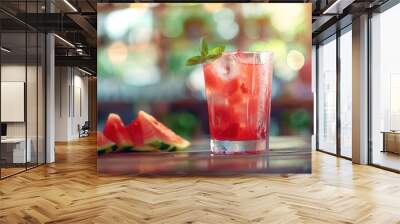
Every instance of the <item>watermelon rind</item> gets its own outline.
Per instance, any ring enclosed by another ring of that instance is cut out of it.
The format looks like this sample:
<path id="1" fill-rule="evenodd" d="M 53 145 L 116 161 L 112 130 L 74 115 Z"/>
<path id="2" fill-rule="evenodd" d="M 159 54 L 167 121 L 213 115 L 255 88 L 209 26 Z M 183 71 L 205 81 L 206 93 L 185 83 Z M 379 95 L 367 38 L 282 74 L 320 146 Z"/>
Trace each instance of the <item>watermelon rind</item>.
<path id="1" fill-rule="evenodd" d="M 171 152 L 184 150 L 184 149 L 188 147 L 183 145 L 183 147 L 179 145 L 175 144 L 169 144 L 159 140 L 154 140 L 145 144 L 159 151 L 162 151 Z"/>
<path id="2" fill-rule="evenodd" d="M 117 151 L 118 148 L 116 144 L 108 144 L 110 145 L 102 146 L 97 148 L 97 152 L 100 156 L 101 155 L 112 152 Z"/>
<path id="3" fill-rule="evenodd" d="M 130 146 L 123 147 L 119 147 L 115 144 L 111 144 L 107 146 L 99 147 L 97 150 L 98 154 L 101 155 L 112 152 L 160 152 L 158 151 L 165 152 L 170 152 L 181 151 L 185 149 L 186 148 L 179 147 L 176 145 L 168 144 L 162 141 L 156 140 L 154 140 L 142 146 L 138 146 L 134 147 Z"/>
<path id="4" fill-rule="evenodd" d="M 117 150 L 117 148 L 118 148 L 116 144 L 106 137 L 104 136 L 102 132 L 97 132 L 97 153 L 100 155 L 112 152 Z"/>
<path id="5" fill-rule="evenodd" d="M 159 140 L 153 140 L 141 146 L 137 146 L 131 149 L 132 152 L 172 152 L 184 150 L 186 148 L 178 147 L 178 146 L 173 144 L 169 144 Z"/>

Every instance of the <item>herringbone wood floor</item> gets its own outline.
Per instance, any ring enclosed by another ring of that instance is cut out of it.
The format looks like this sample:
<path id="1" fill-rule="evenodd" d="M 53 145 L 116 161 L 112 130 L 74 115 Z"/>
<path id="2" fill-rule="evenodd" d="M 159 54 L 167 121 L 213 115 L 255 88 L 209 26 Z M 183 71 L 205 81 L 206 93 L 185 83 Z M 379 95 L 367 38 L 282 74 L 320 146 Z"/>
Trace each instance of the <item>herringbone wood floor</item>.
<path id="1" fill-rule="evenodd" d="M 94 138 L 86 138 L 80 141 L 57 145 L 57 163 L 40 167 L 7 179 L 0 181 L 0 223 L 153 223 L 312 223 L 400 223 L 400 175 L 368 166 L 351 165 L 351 162 L 318 152 L 313 154 L 313 174 L 281 176 L 277 175 L 250 175 L 231 177 L 172 177 L 154 178 L 119 176 L 98 176 L 96 172 L 96 154 Z"/>

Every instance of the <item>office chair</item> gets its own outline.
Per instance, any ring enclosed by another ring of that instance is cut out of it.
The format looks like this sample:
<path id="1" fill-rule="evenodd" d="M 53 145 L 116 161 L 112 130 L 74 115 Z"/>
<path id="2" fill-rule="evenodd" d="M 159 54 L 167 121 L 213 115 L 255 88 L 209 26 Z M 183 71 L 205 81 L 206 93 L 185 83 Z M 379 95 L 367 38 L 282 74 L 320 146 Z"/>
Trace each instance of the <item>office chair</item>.
<path id="1" fill-rule="evenodd" d="M 78 124 L 79 138 L 83 137 L 87 137 L 89 135 L 90 125 L 89 121 L 85 121 L 85 122 L 80 128 L 80 125 Z"/>

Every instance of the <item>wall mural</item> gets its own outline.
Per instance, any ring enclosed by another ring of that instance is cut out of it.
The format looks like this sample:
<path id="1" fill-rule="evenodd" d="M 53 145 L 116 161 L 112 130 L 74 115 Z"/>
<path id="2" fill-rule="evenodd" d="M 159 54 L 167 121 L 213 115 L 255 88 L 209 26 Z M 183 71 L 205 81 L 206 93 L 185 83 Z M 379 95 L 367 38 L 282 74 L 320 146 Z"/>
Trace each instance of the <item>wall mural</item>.
<path id="1" fill-rule="evenodd" d="M 98 171 L 102 173 L 127 174 L 234 174 L 244 172 L 279 173 L 311 173 L 311 149 L 310 145 L 312 129 L 313 97 L 311 90 L 311 4 L 257 3 L 248 4 L 232 3 L 156 3 L 108 4 L 98 4 Z"/>

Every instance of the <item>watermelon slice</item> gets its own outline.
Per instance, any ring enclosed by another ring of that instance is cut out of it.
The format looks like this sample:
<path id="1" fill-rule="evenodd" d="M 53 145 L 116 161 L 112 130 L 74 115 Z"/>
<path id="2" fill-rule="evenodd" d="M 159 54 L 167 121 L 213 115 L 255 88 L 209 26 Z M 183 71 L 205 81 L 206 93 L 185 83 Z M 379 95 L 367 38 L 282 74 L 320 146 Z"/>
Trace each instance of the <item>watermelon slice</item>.
<path id="1" fill-rule="evenodd" d="M 137 146 L 142 146 L 143 144 L 143 135 L 141 127 L 141 125 L 138 119 L 137 119 L 133 121 L 132 122 L 132 123 L 126 127 L 129 134 L 134 145 Z"/>
<path id="2" fill-rule="evenodd" d="M 143 151 L 152 151 L 156 150 L 165 151 L 173 151 L 182 150 L 188 147 L 190 143 L 176 134 L 171 130 L 158 121 L 152 116 L 148 114 L 143 111 L 139 111 L 138 116 L 135 122 L 139 123 L 140 129 L 141 127 L 141 132 L 137 132 L 142 135 L 143 139 L 143 143 L 134 148 Z M 130 128 L 131 130 L 134 128 Z"/>
<path id="3" fill-rule="evenodd" d="M 137 151 L 155 151 L 155 149 L 144 147 L 144 141 L 143 136 L 142 127 L 138 119 L 131 121 L 133 122 L 126 127 L 126 128 L 135 147 L 134 150 Z"/>
<path id="4" fill-rule="evenodd" d="M 105 137 L 106 137 L 113 142 L 115 142 L 118 147 L 118 151 L 123 151 L 127 150 L 129 151 L 134 145 L 132 140 L 131 139 L 127 129 L 125 127 L 123 122 L 119 116 L 117 114 L 111 113 L 108 117 L 108 118 L 105 124 L 103 132 Z"/>
<path id="5" fill-rule="evenodd" d="M 97 150 L 98 154 L 103 154 L 115 151 L 117 150 L 117 145 L 106 137 L 100 132 L 97 132 Z"/>

